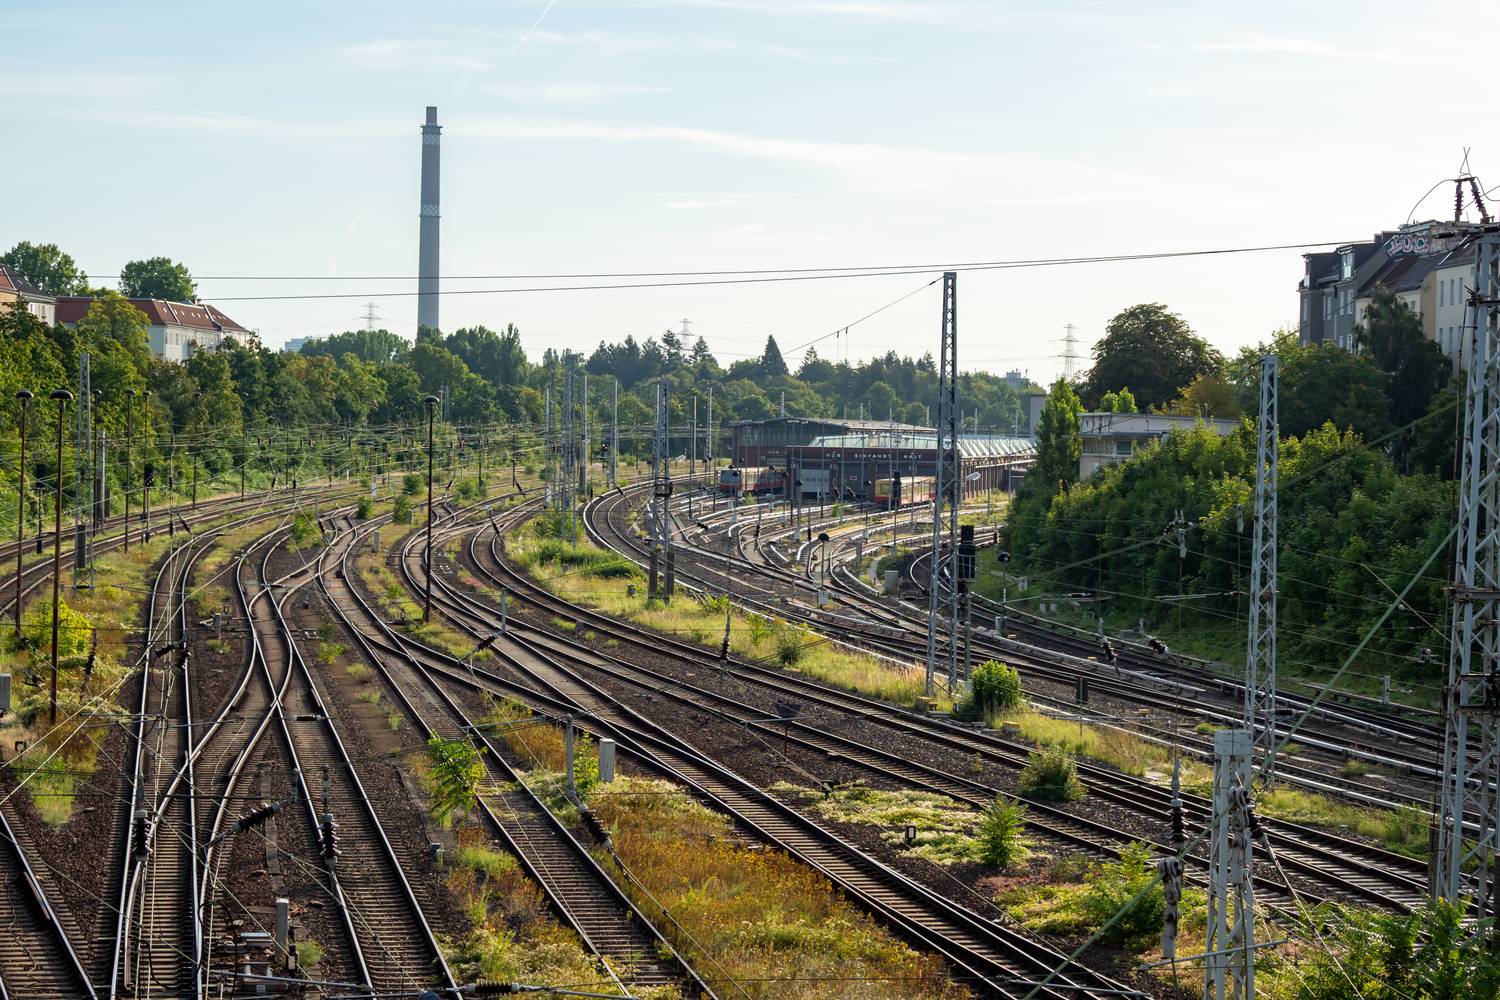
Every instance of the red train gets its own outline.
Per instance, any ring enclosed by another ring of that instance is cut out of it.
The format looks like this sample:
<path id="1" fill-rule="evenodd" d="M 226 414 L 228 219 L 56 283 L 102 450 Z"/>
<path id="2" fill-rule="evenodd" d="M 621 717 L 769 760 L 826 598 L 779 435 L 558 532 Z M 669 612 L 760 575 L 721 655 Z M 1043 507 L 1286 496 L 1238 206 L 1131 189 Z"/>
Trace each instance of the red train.
<path id="1" fill-rule="evenodd" d="M 721 492 L 727 494 L 761 494 L 784 491 L 786 487 L 785 471 L 779 469 L 764 467 L 748 467 L 746 468 L 720 470 L 718 487 Z"/>
<path id="2" fill-rule="evenodd" d="M 933 502 L 935 495 L 935 477 L 907 477 L 885 478 L 876 480 L 874 486 L 873 500 L 876 504 L 891 507 Z"/>

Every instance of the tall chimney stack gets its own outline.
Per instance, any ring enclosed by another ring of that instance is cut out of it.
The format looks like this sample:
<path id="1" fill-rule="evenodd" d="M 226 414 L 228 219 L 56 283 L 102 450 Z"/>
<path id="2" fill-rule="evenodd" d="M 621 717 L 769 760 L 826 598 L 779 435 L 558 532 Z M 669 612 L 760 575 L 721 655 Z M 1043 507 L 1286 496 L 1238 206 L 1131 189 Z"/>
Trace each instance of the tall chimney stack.
<path id="1" fill-rule="evenodd" d="M 437 123 L 437 110 L 435 106 L 428 106 L 422 132 L 421 186 L 418 303 L 418 329 L 425 327 L 439 328 L 440 170 L 440 138 L 441 128 Z"/>

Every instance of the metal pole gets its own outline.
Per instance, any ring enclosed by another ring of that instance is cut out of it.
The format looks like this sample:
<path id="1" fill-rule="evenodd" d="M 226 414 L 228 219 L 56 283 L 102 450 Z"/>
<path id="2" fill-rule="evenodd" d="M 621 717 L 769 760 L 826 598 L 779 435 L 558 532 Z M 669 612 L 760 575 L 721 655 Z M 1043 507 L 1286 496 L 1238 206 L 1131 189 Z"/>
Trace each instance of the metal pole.
<path id="1" fill-rule="evenodd" d="M 580 439 L 578 491 L 580 502 L 586 498 L 589 485 L 588 474 L 589 463 L 588 408 L 588 374 L 586 368 L 582 372 L 582 382 L 580 404 Z"/>
<path id="2" fill-rule="evenodd" d="M 425 577 L 423 619 L 424 624 L 429 622 L 431 613 L 432 561 L 433 493 L 432 481 L 433 471 L 433 428 L 435 409 L 439 401 L 435 395 L 427 395 L 424 400 L 427 409 L 428 427 L 427 454 L 427 498 L 426 541 L 424 549 L 424 563 Z"/>
<path id="3" fill-rule="evenodd" d="M 618 394 L 619 382 L 616 378 L 612 383 L 612 419 L 609 480 L 610 486 L 615 486 L 617 482 L 617 461 L 619 446 L 618 406 Z"/>
<path id="4" fill-rule="evenodd" d="M 26 453 L 29 407 L 33 394 L 27 390 L 21 390 L 15 393 L 21 408 L 19 432 L 20 446 L 17 495 L 18 504 L 17 541 L 14 610 L 16 637 L 21 635 L 22 588 L 22 553 L 24 542 Z"/>
<path id="5" fill-rule="evenodd" d="M 1250 589 L 1244 724 L 1263 757 L 1261 776 L 1267 786 L 1274 782 L 1276 739 L 1277 495 L 1279 438 L 1278 401 L 1278 356 L 1268 354 L 1261 359 L 1261 377 Z"/>
<path id="6" fill-rule="evenodd" d="M 59 389 L 52 392 L 50 397 L 58 402 L 55 497 L 54 543 L 52 585 L 50 706 L 49 725 L 55 726 L 57 722 L 59 644 L 59 599 L 62 496 L 62 466 L 66 403 L 74 397 L 67 389 Z"/>
<path id="7" fill-rule="evenodd" d="M 1476 322 L 1470 333 L 1461 457 L 1448 680 L 1445 689 L 1445 728 L 1437 850 L 1433 866 L 1432 895 L 1459 904 L 1481 921 L 1495 917 L 1495 864 L 1500 835 L 1500 795 L 1496 789 L 1495 767 L 1500 758 L 1500 717 L 1493 704 L 1494 665 L 1500 654 L 1500 595 L 1495 588 L 1496 567 L 1500 562 L 1500 483 L 1494 473 L 1500 457 L 1496 428 L 1500 417 L 1500 232 L 1489 231 L 1479 238 L 1470 305 Z"/>
<path id="8" fill-rule="evenodd" d="M 952 449 L 953 464 L 957 464 L 958 437 L 956 423 L 957 348 L 956 343 L 956 271 L 943 274 L 938 393 L 939 410 L 935 436 L 935 481 L 929 593 L 929 616 L 925 663 L 925 689 L 929 697 L 935 694 L 935 675 L 939 652 L 939 617 L 942 600 L 940 593 L 942 582 L 941 564 L 943 525 L 943 505 L 948 499 L 949 460 L 944 450 L 945 444 Z M 956 614 L 951 614 L 946 641 L 950 692 L 953 688 L 957 670 L 956 632 L 958 625 Z M 954 571 L 949 582 L 955 602 L 957 584 L 956 561 L 958 504 L 955 490 L 951 512 L 950 551 Z"/>
<path id="9" fill-rule="evenodd" d="M 143 509 L 142 513 L 143 529 L 142 544 L 149 544 L 151 539 L 150 528 L 150 512 L 149 503 L 152 483 L 143 478 Z M 154 437 L 154 425 L 150 421 L 150 402 L 151 393 L 148 389 L 143 394 L 143 399 L 149 426 L 152 430 L 152 437 Z"/>
<path id="10" fill-rule="evenodd" d="M 133 485 L 133 423 L 134 403 L 137 391 L 132 388 L 126 390 L 127 401 L 126 406 L 127 423 L 125 473 L 124 526 L 124 551 L 128 553 L 130 534 L 130 502 Z"/>

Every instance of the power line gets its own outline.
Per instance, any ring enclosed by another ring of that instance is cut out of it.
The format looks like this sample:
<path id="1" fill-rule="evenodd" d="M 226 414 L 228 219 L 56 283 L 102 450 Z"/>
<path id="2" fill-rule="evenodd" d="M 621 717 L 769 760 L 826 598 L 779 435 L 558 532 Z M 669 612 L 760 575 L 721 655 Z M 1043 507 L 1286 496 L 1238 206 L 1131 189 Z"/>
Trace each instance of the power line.
<path id="1" fill-rule="evenodd" d="M 442 275 L 440 279 L 446 281 L 471 280 L 553 280 L 727 276 L 903 270 L 912 269 L 948 270 L 1000 265 L 1032 265 L 1087 260 L 1099 261 L 1145 259 L 1161 256 L 1183 256 L 1291 249 L 1307 249 L 1348 244 L 1350 240 L 1339 240 L 1225 249 L 1215 249 L 1070 258 L 1027 258 L 1004 260 L 957 262 L 938 262 L 862 265 L 743 269 L 638 271 L 634 272 L 578 272 Z M 322 281 L 417 280 L 417 274 L 388 275 L 197 275 L 195 281 Z"/>
<path id="2" fill-rule="evenodd" d="M 938 271 L 979 271 L 1186 258 L 1301 249 L 1341 245 L 1342 241 L 1252 246 L 1115 255 L 985 261 L 951 265 L 931 264 L 879 266 L 872 268 L 772 269 L 757 271 L 681 272 L 471 276 L 470 280 L 587 280 L 621 277 L 655 277 L 700 278 L 704 280 L 674 280 L 475 289 L 452 289 L 423 293 L 415 291 L 324 293 L 204 297 L 208 302 L 352 299 L 412 297 L 422 294 L 459 295 L 481 295 L 749 284 L 926 274 Z M 226 276 L 220 280 L 347 280 L 340 278 Z M 360 279 L 365 280 L 412 280 L 406 276 Z"/>

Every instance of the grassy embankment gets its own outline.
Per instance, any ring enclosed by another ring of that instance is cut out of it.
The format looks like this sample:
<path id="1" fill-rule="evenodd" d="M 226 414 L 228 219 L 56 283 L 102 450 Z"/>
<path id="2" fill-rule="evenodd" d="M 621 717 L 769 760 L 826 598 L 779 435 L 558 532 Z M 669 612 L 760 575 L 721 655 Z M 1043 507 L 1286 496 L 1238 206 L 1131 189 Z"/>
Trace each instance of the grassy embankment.
<path id="1" fill-rule="evenodd" d="M 619 863 L 601 848 L 596 854 L 608 870 L 623 864 L 639 883 L 619 874 L 618 881 L 705 979 L 716 980 L 719 991 L 761 998 L 802 998 L 824 1000 L 965 997 L 968 991 L 949 982 L 939 958 L 917 952 L 846 901 L 825 878 L 785 854 L 745 842 L 731 823 L 666 781 L 623 776 L 610 785 L 584 780 L 579 784 L 585 801 L 609 830 Z M 511 749 L 533 765 L 526 778 L 566 819 L 576 814 L 561 796 L 563 747 L 561 731 L 552 725 L 512 725 L 527 715 L 525 708 L 505 703 L 493 718 Z"/>
<path id="2" fill-rule="evenodd" d="M 559 597 L 683 640 L 716 649 L 722 640 L 728 615 L 731 652 L 744 659 L 781 666 L 830 684 L 910 706 L 923 694 L 924 674 L 914 665 L 895 664 L 833 646 L 824 637 L 794 623 L 732 609 L 724 597 L 699 598 L 682 591 L 670 604 L 647 600 L 644 571 L 622 556 L 582 540 L 577 544 L 550 537 L 543 519 L 533 519 L 506 538 L 506 552 L 519 567 Z"/>

